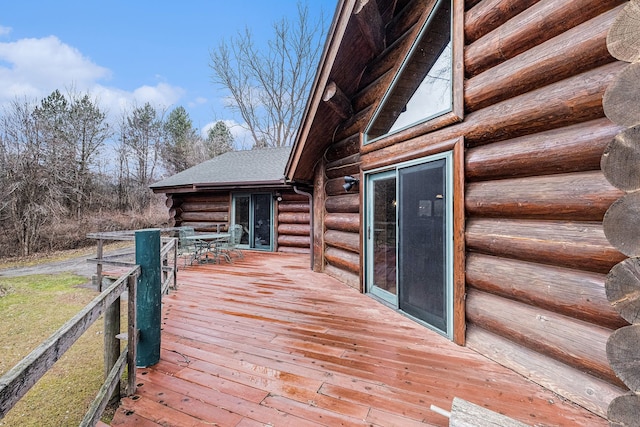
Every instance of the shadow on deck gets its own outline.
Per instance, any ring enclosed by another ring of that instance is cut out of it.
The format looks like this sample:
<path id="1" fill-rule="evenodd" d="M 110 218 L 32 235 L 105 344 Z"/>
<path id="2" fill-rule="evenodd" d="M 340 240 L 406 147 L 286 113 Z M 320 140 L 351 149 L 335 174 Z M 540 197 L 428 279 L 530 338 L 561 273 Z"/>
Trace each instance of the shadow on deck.
<path id="1" fill-rule="evenodd" d="M 161 361 L 153 367 L 138 370 L 138 395 L 123 399 L 112 422 L 112 426 L 184 426 L 205 425 L 228 426 L 329 426 L 348 425 L 403 426 L 448 425 L 448 419 L 428 409 L 433 404 L 449 411 L 454 395 L 531 425 L 605 426 L 607 422 L 466 348 L 458 346 L 368 297 L 323 274 L 310 272 L 308 256 L 247 252 L 245 258 L 230 264 L 193 266 L 179 271 L 179 290 L 164 297 Z"/>

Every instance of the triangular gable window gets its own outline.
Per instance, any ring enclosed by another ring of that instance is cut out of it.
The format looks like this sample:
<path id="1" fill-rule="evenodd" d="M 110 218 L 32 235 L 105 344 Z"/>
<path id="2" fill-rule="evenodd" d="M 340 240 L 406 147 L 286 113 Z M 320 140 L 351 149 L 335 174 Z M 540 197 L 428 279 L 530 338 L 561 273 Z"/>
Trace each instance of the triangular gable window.
<path id="1" fill-rule="evenodd" d="M 453 110 L 453 79 L 454 81 L 452 46 L 452 0 L 438 0 L 423 26 L 417 39 L 381 102 L 365 132 L 365 143 L 371 142 L 389 134 L 398 132 L 407 128 L 443 115 Z"/>

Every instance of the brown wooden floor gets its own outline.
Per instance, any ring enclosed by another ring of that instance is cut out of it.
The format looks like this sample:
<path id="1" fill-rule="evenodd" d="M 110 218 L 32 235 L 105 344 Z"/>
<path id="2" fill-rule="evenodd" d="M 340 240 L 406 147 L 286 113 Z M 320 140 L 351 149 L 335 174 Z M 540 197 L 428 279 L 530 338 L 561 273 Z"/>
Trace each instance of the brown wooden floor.
<path id="1" fill-rule="evenodd" d="M 329 426 L 348 425 L 403 426 L 448 425 L 448 419 L 429 410 L 433 404 L 449 411 L 453 397 L 457 396 L 532 425 L 596 426 L 609 425 L 606 421 L 574 405 L 467 349 L 456 345 L 368 297 L 323 274 L 310 272 L 308 256 L 247 252 L 245 258 L 232 264 L 193 266 L 179 272 L 179 290 L 164 298 L 161 361 L 153 367 L 138 370 L 138 392 L 134 397 L 124 399 L 112 422 L 112 426 L 192 426 L 196 425 L 237 426 Z"/>

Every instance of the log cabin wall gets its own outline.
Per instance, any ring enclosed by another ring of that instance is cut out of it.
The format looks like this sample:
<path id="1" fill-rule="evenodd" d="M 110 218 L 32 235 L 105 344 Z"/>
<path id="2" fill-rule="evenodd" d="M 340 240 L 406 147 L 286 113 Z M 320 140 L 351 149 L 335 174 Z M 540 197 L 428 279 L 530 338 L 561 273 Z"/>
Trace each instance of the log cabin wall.
<path id="1" fill-rule="evenodd" d="M 277 246 L 276 250 L 279 252 L 292 253 L 301 253 L 306 254 L 310 253 L 310 212 L 309 197 L 290 191 L 280 191 L 282 200 L 276 204 L 275 211 L 275 215 L 276 221 L 275 228 L 277 232 L 276 237 Z"/>
<path id="2" fill-rule="evenodd" d="M 169 194 L 167 200 L 167 204 L 170 204 L 169 209 L 170 221 L 174 227 L 193 227 L 196 232 L 213 232 L 217 231 L 218 224 L 222 224 L 220 228 L 221 231 L 227 231 L 230 219 L 231 199 L 230 191 L 219 191 L 221 192 L 193 193 L 179 193 Z"/>
<path id="3" fill-rule="evenodd" d="M 343 187 L 345 176 L 359 177 L 360 169 L 359 155 L 360 139 L 358 133 L 349 136 L 330 147 L 325 154 L 325 181 L 324 190 L 325 194 L 324 203 L 325 208 L 324 221 L 324 245 L 325 272 L 341 280 L 354 288 L 360 289 L 360 252 L 360 204 L 359 185 L 354 187 L 347 193 Z"/>
<path id="4" fill-rule="evenodd" d="M 606 35 L 624 1 L 536 1 L 509 18 L 500 20 L 485 6 L 489 3 L 507 5 L 508 1 L 484 1 L 466 11 L 465 34 L 465 121 L 489 113 L 476 129 L 466 134 L 465 174 L 467 322 L 467 345 L 520 372 L 606 418 L 608 403 L 626 388 L 612 371 L 606 359 L 606 343 L 613 330 L 627 323 L 608 305 L 604 285 L 607 273 L 623 256 L 606 241 L 601 222 L 606 211 L 621 193 L 608 183 L 600 170 L 600 159 L 607 144 L 621 129 L 604 117 L 601 98 L 609 82 L 620 72 L 620 65 L 606 51 Z M 503 118 L 491 119 L 491 113 L 503 108 Z M 519 115 L 518 110 L 536 113 Z"/>
<path id="5" fill-rule="evenodd" d="M 221 191 L 197 193 L 175 193 L 167 195 L 167 205 L 169 209 L 170 225 L 178 227 L 183 226 L 194 227 L 196 232 L 211 232 L 216 231 L 219 223 L 221 232 L 227 230 L 231 219 L 232 195 L 229 190 Z M 308 197 L 297 194 L 291 189 L 276 191 L 281 200 L 274 202 L 274 250 L 279 252 L 296 253 L 310 253 L 310 209 Z M 261 192 L 265 191 L 258 188 L 254 192 Z"/>
<path id="6" fill-rule="evenodd" d="M 389 85 L 398 62 L 415 36 L 424 1 L 377 1 L 377 7 L 385 28 L 385 43 L 382 50 L 374 41 L 359 54 L 372 56 L 361 76 L 355 91 L 347 92 L 352 110 L 346 115 L 343 101 L 331 107 L 345 118 L 336 128 L 324 157 L 324 214 L 323 229 L 325 271 L 355 287 L 362 287 L 361 232 L 361 185 L 346 193 L 342 187 L 344 175 L 363 176 L 361 172 L 424 156 L 444 141 L 464 137 L 466 276 L 466 345 L 605 418 L 609 402 L 627 389 L 610 368 L 606 355 L 606 342 L 612 331 L 627 324 L 609 304 L 603 288 L 607 272 L 625 257 L 606 240 L 601 223 L 607 208 L 624 193 L 608 183 L 599 167 L 604 148 L 622 128 L 603 116 L 602 94 L 625 65 L 611 58 L 606 47 L 606 33 L 626 0 L 467 0 L 464 4 L 464 120 L 435 130 L 420 126 L 404 131 L 382 143 L 361 147 L 360 137 L 379 99 Z M 331 103 L 334 90 L 323 100 Z"/>

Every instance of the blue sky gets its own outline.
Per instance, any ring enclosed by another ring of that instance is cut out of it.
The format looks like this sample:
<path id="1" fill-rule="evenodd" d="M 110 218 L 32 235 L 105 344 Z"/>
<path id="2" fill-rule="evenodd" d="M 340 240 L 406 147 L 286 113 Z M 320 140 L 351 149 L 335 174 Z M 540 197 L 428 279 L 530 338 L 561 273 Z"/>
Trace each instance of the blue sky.
<path id="1" fill-rule="evenodd" d="M 72 87 L 78 92 L 91 94 L 110 115 L 120 117 L 122 111 L 149 101 L 158 108 L 170 110 L 181 104 L 186 108 L 195 126 L 201 130 L 217 120 L 239 120 L 224 108 L 225 92 L 212 83 L 209 52 L 223 40 L 248 26 L 258 40 L 271 38 L 273 23 L 284 17 L 296 18 L 296 0 L 199 0 L 179 2 L 137 0 L 87 1 L 70 0 L 52 1 L 17 0 L 4 2 L 0 11 L 0 107 L 17 97 L 40 100 L 56 89 L 66 92 Z M 316 16 L 323 10 L 328 28 L 338 0 L 308 0 L 309 11 Z"/>

